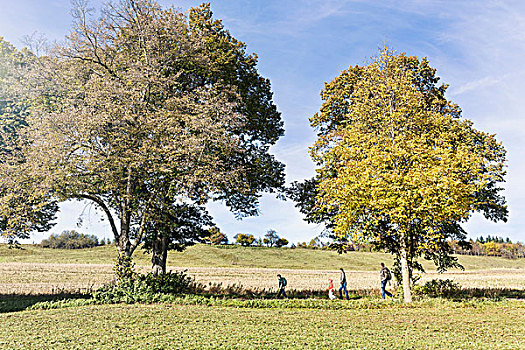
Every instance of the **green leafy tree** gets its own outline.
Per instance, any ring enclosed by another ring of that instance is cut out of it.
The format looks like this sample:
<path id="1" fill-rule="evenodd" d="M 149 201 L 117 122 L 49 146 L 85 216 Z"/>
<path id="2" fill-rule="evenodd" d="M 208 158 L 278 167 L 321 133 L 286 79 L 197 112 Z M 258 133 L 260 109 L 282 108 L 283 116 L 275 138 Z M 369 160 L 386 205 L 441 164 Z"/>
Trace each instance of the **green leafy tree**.
<path id="1" fill-rule="evenodd" d="M 48 238 L 41 241 L 40 246 L 45 248 L 62 249 L 77 249 L 90 248 L 95 247 L 104 243 L 99 243 L 98 239 L 95 235 L 83 234 L 73 230 L 69 231 L 64 231 L 59 235 L 55 235 L 53 234 Z"/>
<path id="2" fill-rule="evenodd" d="M 318 166 L 316 206 L 324 213 L 328 213 L 336 236 L 373 241 L 395 255 L 400 267 L 405 301 L 411 302 L 410 280 L 412 269 L 417 266 L 417 258 L 423 255 L 444 267 L 454 265 L 455 261 L 449 254 L 447 239 L 453 236 L 465 238 L 460 224 L 468 219 L 472 211 L 482 211 L 486 217 L 495 220 L 505 220 L 507 213 L 504 199 L 499 193 L 498 183 L 504 180 L 505 150 L 494 136 L 475 130 L 469 120 L 460 119 L 460 108 L 445 98 L 446 85 L 437 85 L 438 78 L 426 59 L 394 54 L 386 49 L 372 63 L 363 67 L 351 67 L 325 86 L 321 95 L 324 101 L 320 112 L 311 118 L 311 123 L 318 131 L 318 138 L 310 153 Z"/>
<path id="3" fill-rule="evenodd" d="M 208 214 L 205 208 L 190 204 L 170 204 L 170 207 L 158 207 L 154 208 L 153 212 L 145 227 L 145 236 L 143 248 L 152 252 L 152 271 L 153 275 L 166 274 L 167 254 L 168 250 L 183 251 L 186 247 L 205 240 L 210 234 L 208 229 L 214 226 L 212 219 Z"/>
<path id="4" fill-rule="evenodd" d="M 215 198 L 225 201 L 238 217 L 258 214 L 258 199 L 262 191 L 273 192 L 277 189 L 281 190 L 284 183 L 284 165 L 268 153 L 269 147 L 274 144 L 284 132 L 281 116 L 273 102 L 270 81 L 259 74 L 257 70 L 258 55 L 246 53 L 246 45 L 232 36 L 225 28 L 220 20 L 214 19 L 209 4 L 204 4 L 198 7 L 190 9 L 188 18 L 190 33 L 203 41 L 202 55 L 206 57 L 206 64 L 194 64 L 187 80 L 189 87 L 213 85 L 220 90 L 225 86 L 234 88 L 241 101 L 231 108 L 243 117 L 243 124 L 232 125 L 231 132 L 237 136 L 237 141 L 242 151 L 230 156 L 227 163 L 245 170 L 239 175 L 245 188 L 245 192 L 241 192 L 234 186 L 224 186 Z"/>
<path id="5" fill-rule="evenodd" d="M 171 231 L 159 218 L 170 217 L 179 200 L 199 206 L 211 199 L 224 201 L 238 217 L 256 214 L 260 193 L 282 186 L 284 180 L 283 165 L 266 151 L 283 133 L 281 117 L 272 101 L 269 81 L 257 74 L 257 56 L 245 54 L 245 44 L 234 39 L 218 20 L 214 20 L 208 5 L 192 9 L 186 15 L 174 9 L 164 10 L 150 0 L 129 0 L 108 4 L 101 19 L 91 20 L 89 11 L 81 4 L 75 10 L 75 27 L 65 44 L 57 48 L 53 54 L 40 60 L 42 68 L 32 81 L 35 92 L 30 124 L 34 147 L 27 151 L 34 169 L 45 178 L 45 182 L 58 200 L 79 199 L 93 201 L 107 216 L 122 261 L 126 261 L 145 238 L 152 242 L 161 235 L 175 238 L 172 244 L 151 245 L 154 256 L 163 256 L 170 247 L 181 247 L 175 235 L 161 233 Z"/>
<path id="6" fill-rule="evenodd" d="M 23 150 L 29 141 L 25 136 L 25 131 L 27 127 L 28 105 L 26 101 L 27 94 L 21 82 L 34 62 L 34 57 L 27 50 L 19 51 L 0 36 L 0 235 L 7 239 L 10 244 L 14 243 L 20 238 L 29 238 L 30 232 L 35 231 L 47 231 L 54 225 L 53 221 L 58 208 L 56 203 L 42 184 L 42 178 L 37 174 L 30 176 L 27 171 L 28 166 Z"/>
<path id="7" fill-rule="evenodd" d="M 320 240 L 318 238 L 314 238 L 309 242 L 307 247 L 313 249 L 317 249 L 322 247 Z"/>
<path id="8" fill-rule="evenodd" d="M 261 77 L 256 70 L 257 57 L 246 53 L 245 44 L 232 37 L 219 20 L 214 20 L 209 3 L 189 10 L 188 20 L 188 30 L 194 39 L 200 43 L 199 54 L 206 59 L 192 61 L 191 72 L 181 80 L 181 89 L 190 90 L 199 87 L 211 86 L 222 92 L 226 87 L 233 89 L 238 95 L 239 103 L 233 106 L 233 111 L 244 117 L 242 125 L 231 125 L 229 130 L 237 140 L 239 152 L 229 154 L 225 160 L 223 154 L 219 158 L 234 169 L 243 169 L 237 173 L 237 180 L 243 181 L 236 186 L 229 184 L 218 184 L 213 199 L 222 200 L 234 211 L 238 218 L 257 214 L 259 192 L 264 191 L 271 191 L 282 186 L 283 180 L 283 166 L 268 153 L 269 146 L 274 143 L 283 132 L 280 115 L 273 104 L 269 81 Z M 156 254 L 154 245 L 153 254 L 167 256 L 166 252 Z M 165 245 L 157 247 L 171 247 Z M 203 202 L 202 195 L 199 201 Z"/>
<path id="9" fill-rule="evenodd" d="M 295 181 L 288 187 L 284 191 L 287 197 L 291 199 L 296 203 L 295 206 L 299 208 L 300 212 L 305 215 L 305 220 L 310 223 L 324 224 L 330 233 L 333 226 L 332 220 L 335 213 L 329 213 L 326 209 L 319 206 L 317 200 L 318 188 L 320 181 L 318 177 L 314 177 L 303 181 Z"/>
<path id="10" fill-rule="evenodd" d="M 207 236 L 207 242 L 208 240 L 211 244 L 216 245 L 226 244 L 228 243 L 228 239 L 226 235 L 222 232 L 221 232 L 219 228 L 215 227 L 213 227 L 208 230 L 209 234 L 208 238 Z"/>

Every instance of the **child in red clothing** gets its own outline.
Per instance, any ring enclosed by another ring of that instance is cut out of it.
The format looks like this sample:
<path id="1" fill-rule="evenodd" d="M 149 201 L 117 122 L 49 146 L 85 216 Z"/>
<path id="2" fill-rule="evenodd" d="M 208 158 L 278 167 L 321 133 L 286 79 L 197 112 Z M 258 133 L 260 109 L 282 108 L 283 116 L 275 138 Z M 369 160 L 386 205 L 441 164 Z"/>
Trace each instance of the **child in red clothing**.
<path id="1" fill-rule="evenodd" d="M 336 297 L 334 293 L 333 279 L 329 279 L 329 285 L 327 289 L 330 300 L 334 300 Z"/>

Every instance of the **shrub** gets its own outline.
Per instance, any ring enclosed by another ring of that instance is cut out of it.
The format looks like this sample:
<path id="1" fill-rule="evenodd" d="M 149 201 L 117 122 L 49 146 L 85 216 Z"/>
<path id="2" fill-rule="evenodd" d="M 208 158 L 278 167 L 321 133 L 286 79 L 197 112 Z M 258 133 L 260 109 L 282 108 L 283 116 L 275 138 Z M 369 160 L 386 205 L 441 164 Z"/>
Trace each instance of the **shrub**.
<path id="1" fill-rule="evenodd" d="M 117 282 L 105 285 L 93 293 L 93 298 L 102 303 L 116 303 L 120 302 L 129 303 L 140 302 L 144 303 L 153 302 L 158 302 L 165 299 L 166 296 L 174 296 L 189 292 L 191 291 L 193 280 L 187 276 L 185 271 L 177 272 L 170 271 L 166 274 L 155 276 L 151 273 L 145 274 L 134 273 L 124 278 L 120 278 Z"/>
<path id="2" fill-rule="evenodd" d="M 51 234 L 49 238 L 41 241 L 40 246 L 45 248 L 64 249 L 74 249 L 91 248 L 99 245 L 98 238 L 94 235 L 90 235 L 79 233 L 73 230 L 69 231 L 64 231 L 59 235 Z"/>
<path id="3" fill-rule="evenodd" d="M 425 295 L 433 297 L 451 297 L 458 296 L 461 291 L 461 286 L 456 282 L 452 280 L 448 279 L 443 280 L 439 279 L 434 279 L 427 282 L 422 286 L 415 286 L 414 291 L 416 295 Z"/>

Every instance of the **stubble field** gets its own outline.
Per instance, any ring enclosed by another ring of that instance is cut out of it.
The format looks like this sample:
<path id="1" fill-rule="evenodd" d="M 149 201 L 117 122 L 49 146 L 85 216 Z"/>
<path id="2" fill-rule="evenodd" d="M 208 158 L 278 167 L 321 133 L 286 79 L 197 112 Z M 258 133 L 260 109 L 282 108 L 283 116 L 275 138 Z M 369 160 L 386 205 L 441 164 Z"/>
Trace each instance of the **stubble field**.
<path id="1" fill-rule="evenodd" d="M 391 260 L 390 255 L 379 253 L 353 252 L 341 255 L 335 252 L 303 249 L 280 249 L 229 247 L 223 248 L 201 245 L 188 248 L 184 253 L 171 253 L 168 259 L 170 265 L 169 269 L 176 271 L 184 270 L 198 282 L 207 285 L 211 284 L 234 285 L 252 289 L 276 289 L 276 274 L 280 273 L 286 277 L 290 288 L 298 290 L 326 290 L 329 278 L 337 280 L 339 267 L 343 267 L 347 273 L 349 288 L 355 290 L 378 290 L 378 264 L 383 261 L 390 266 Z M 107 246 L 81 250 L 63 250 L 45 249 L 33 246 L 25 246 L 23 250 L 8 249 L 5 245 L 0 245 L 0 294 L 29 294 L 90 291 L 110 281 L 113 277 L 113 263 L 116 253 L 113 246 Z M 466 288 L 500 288 L 525 289 L 525 259 L 508 260 L 503 258 L 487 257 L 459 256 L 460 261 L 465 267 L 465 271 L 452 270 L 444 274 L 437 274 L 430 264 L 426 264 L 427 273 L 422 275 L 422 282 L 436 278 L 448 278 L 456 281 Z M 149 269 L 148 256 L 137 250 L 135 254 L 136 269 L 146 273 Z"/>

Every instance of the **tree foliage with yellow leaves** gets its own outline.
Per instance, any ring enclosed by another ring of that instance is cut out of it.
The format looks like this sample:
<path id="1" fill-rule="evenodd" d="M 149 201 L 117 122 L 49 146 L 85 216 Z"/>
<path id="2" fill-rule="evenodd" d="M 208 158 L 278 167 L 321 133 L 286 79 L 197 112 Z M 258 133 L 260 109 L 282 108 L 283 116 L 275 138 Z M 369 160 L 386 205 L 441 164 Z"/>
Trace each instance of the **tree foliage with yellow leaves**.
<path id="1" fill-rule="evenodd" d="M 397 55 L 385 48 L 369 65 L 351 67 L 325 86 L 321 111 L 311 118 L 311 123 L 318 131 L 318 138 L 311 150 L 311 155 L 318 166 L 316 210 L 329 214 L 335 236 L 374 241 L 396 255 L 400 264 L 405 301 L 411 302 L 410 276 L 417 257 L 437 254 L 442 259 L 447 258 L 446 239 L 464 233 L 459 224 L 468 219 L 472 212 L 482 211 L 486 217 L 495 220 L 505 220 L 507 213 L 504 199 L 499 193 L 498 183 L 504 181 L 505 150 L 494 136 L 474 129 L 472 122 L 460 118 L 461 109 L 445 98 L 446 85 L 437 86 L 438 78 L 426 59 L 421 60 L 401 54 Z"/>

